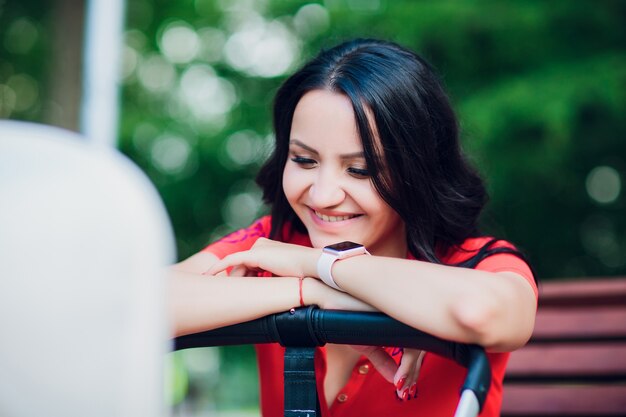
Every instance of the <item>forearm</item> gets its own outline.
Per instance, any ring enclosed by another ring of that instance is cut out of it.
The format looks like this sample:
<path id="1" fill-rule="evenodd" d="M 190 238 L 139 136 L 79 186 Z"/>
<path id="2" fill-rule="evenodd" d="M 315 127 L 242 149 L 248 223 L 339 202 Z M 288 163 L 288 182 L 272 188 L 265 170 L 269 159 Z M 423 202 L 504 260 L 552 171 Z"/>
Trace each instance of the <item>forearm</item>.
<path id="1" fill-rule="evenodd" d="M 169 308 L 172 319 L 174 336 L 178 336 L 212 329 L 255 319 L 266 315 L 288 310 L 299 305 L 299 288 L 298 278 L 276 278 L 266 279 L 251 277 L 208 276 L 172 270 L 169 277 Z"/>
<path id="2" fill-rule="evenodd" d="M 536 307 L 536 299 L 531 285 L 521 276 L 512 272 L 493 273 L 484 271 L 439 265 L 413 260 L 375 256 L 355 256 L 333 263 L 332 274 L 338 285 L 358 300 L 411 326 L 443 338 L 468 343 L 476 343 L 493 350 L 512 350 L 524 344 L 532 332 Z M 211 272 L 218 273 L 230 267 L 260 268 L 278 275 L 318 277 L 317 265 L 321 250 L 291 245 L 260 238 L 250 250 L 230 255 L 213 265 Z M 333 300 L 338 298 L 332 293 Z"/>
<path id="3" fill-rule="evenodd" d="M 447 339 L 468 343 L 477 343 L 494 350 L 511 350 L 523 344 L 530 335 L 534 321 L 535 298 L 530 287 L 521 277 L 439 265 L 409 260 L 390 258 L 359 256 L 334 263 L 332 273 L 338 285 L 349 293 L 391 316 L 416 328 Z"/>

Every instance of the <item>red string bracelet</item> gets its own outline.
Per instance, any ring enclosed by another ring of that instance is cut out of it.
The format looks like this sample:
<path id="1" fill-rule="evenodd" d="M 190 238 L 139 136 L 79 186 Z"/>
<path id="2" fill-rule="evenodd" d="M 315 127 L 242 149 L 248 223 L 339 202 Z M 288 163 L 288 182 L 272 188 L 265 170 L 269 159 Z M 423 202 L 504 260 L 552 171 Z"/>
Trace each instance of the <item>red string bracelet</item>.
<path id="1" fill-rule="evenodd" d="M 299 281 L 299 303 L 301 307 L 303 307 L 305 306 L 303 298 L 303 282 L 304 278 L 300 276 Z"/>

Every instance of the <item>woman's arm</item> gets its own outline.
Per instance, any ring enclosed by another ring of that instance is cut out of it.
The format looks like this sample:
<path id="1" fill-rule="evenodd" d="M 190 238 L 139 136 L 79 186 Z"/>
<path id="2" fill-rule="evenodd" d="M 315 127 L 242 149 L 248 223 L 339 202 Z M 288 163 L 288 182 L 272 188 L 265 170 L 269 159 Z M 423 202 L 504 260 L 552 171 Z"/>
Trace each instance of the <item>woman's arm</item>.
<path id="1" fill-rule="evenodd" d="M 477 270 L 433 264 L 419 261 L 380 257 L 359 256 L 336 262 L 332 271 L 334 279 L 340 287 L 356 297 L 395 318 L 414 327 L 446 339 L 479 344 L 492 351 L 510 351 L 524 345 L 532 333 L 536 308 L 536 299 L 533 289 L 523 277 L 513 272 L 495 273 Z"/>
<path id="2" fill-rule="evenodd" d="M 286 311 L 293 307 L 299 306 L 299 277 L 282 277 L 264 278 L 241 276 L 227 276 L 224 272 L 214 275 L 203 274 L 219 259 L 209 252 L 201 252 L 171 267 L 168 279 L 169 290 L 168 294 L 170 315 L 172 319 L 174 336 L 178 336 L 212 329 L 255 319 L 270 314 Z M 346 294 L 338 292 L 311 278 L 303 280 L 303 297 L 305 304 L 317 304 L 324 308 L 339 308 L 348 310 L 373 311 L 372 307 Z"/>
<path id="3" fill-rule="evenodd" d="M 285 311 L 300 304 L 300 279 L 295 277 L 279 277 L 265 278 L 241 276 L 232 276 L 233 274 L 246 275 L 249 268 L 238 267 L 228 277 L 224 271 L 212 276 L 205 273 L 220 260 L 216 256 L 208 252 L 201 252 L 170 268 L 169 281 L 169 307 L 174 326 L 174 336 L 180 336 L 247 321 L 270 314 Z M 359 347 L 359 351 L 368 356 L 378 371 L 390 382 L 396 386 L 399 397 L 413 389 L 419 373 L 423 356 L 420 350 L 406 349 L 399 366 L 383 349 L 376 347 Z M 305 305 L 315 304 L 326 309 L 339 309 L 355 311 L 376 311 L 373 307 L 346 293 L 334 290 L 316 279 L 308 277 L 302 280 L 302 298 Z"/>
<path id="4" fill-rule="evenodd" d="M 381 311 L 411 326 L 446 339 L 467 343 L 479 344 L 493 351 L 510 351 L 522 346 L 532 333 L 536 308 L 536 298 L 530 284 L 521 276 L 512 272 L 495 273 L 410 260 L 373 256 L 358 256 L 335 262 L 331 272 L 338 285 L 353 296 Z M 210 271 L 218 272 L 229 266 L 238 265 L 257 267 L 280 274 L 288 271 L 292 275 L 317 277 L 317 263 L 321 250 L 300 247 L 260 238 L 251 250 L 231 255 L 215 264 Z"/>
<path id="5" fill-rule="evenodd" d="M 179 336 L 208 330 L 254 319 L 265 315 L 287 310 L 299 304 L 299 284 L 297 278 L 263 279 L 255 277 L 228 277 L 225 272 L 214 276 L 204 273 L 219 260 L 216 256 L 209 252 L 201 252 L 169 268 L 171 269 L 168 278 L 168 295 L 170 315 L 172 319 L 174 336 Z"/>

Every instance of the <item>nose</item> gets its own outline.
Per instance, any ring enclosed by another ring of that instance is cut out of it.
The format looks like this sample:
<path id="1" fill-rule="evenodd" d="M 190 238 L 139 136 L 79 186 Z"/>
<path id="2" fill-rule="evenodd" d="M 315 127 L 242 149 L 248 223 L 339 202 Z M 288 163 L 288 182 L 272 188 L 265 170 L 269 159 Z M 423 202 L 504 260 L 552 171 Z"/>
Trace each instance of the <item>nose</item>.
<path id="1" fill-rule="evenodd" d="M 311 185 L 309 189 L 309 196 L 311 201 L 311 205 L 315 208 L 328 208 L 337 206 L 344 201 L 346 194 L 338 179 L 336 174 L 334 174 L 328 170 L 319 170 L 314 182 Z"/>

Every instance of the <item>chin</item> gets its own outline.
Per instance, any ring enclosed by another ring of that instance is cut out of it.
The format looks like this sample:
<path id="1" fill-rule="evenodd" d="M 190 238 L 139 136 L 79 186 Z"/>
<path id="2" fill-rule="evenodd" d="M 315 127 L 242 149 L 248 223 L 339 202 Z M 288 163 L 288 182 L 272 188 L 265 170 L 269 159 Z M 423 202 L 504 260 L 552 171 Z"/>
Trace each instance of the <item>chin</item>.
<path id="1" fill-rule="evenodd" d="M 358 239 L 349 237 L 341 236 L 317 236 L 310 234 L 310 239 L 313 247 L 316 248 L 323 248 L 323 247 L 345 241 L 352 241 L 356 243 L 362 243 Z"/>
<path id="2" fill-rule="evenodd" d="M 311 243 L 314 248 L 322 248 L 326 246 L 347 240 L 340 237 L 330 236 L 326 235 L 326 236 L 313 232 L 314 233 L 309 233 L 309 238 L 310 236 Z"/>
<path id="3" fill-rule="evenodd" d="M 339 242 L 340 241 L 328 238 L 316 237 L 310 236 L 312 247 L 317 248 L 322 248 L 326 246 L 334 244 Z"/>

